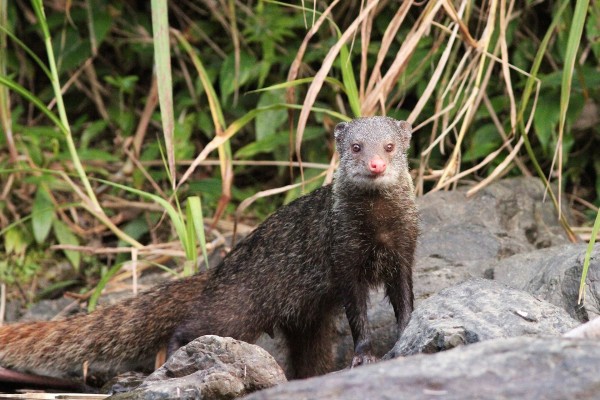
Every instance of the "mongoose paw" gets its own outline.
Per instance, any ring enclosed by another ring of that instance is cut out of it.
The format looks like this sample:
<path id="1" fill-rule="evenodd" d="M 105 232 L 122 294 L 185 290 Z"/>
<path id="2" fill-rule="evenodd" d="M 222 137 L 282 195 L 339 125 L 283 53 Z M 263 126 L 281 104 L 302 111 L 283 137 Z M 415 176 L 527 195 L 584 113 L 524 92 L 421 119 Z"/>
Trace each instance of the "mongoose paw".
<path id="1" fill-rule="evenodd" d="M 352 362 L 351 367 L 352 368 L 363 365 L 372 364 L 378 361 L 378 358 L 370 354 L 356 354 L 353 358 Z"/>

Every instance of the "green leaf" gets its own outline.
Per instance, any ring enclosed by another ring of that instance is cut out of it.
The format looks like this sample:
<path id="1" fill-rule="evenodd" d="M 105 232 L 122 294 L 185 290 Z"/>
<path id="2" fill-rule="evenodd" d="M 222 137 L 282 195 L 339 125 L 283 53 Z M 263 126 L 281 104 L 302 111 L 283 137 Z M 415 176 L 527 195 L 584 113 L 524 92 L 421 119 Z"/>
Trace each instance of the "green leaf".
<path id="1" fill-rule="evenodd" d="M 225 60 L 222 65 L 219 76 L 219 82 L 221 93 L 221 102 L 225 104 L 230 95 L 233 94 L 236 88 L 235 63 L 235 59 L 233 51 Z M 239 80 L 237 83 L 237 88 L 241 87 L 256 75 L 256 69 L 258 64 L 255 58 L 244 52 L 240 53 L 240 61 Z"/>
<path id="2" fill-rule="evenodd" d="M 255 123 L 256 139 L 259 140 L 267 138 L 273 135 L 287 119 L 288 112 L 284 109 L 272 109 L 259 114 L 256 118 Z M 283 103 L 285 102 L 285 93 L 280 89 L 279 91 L 266 91 L 261 94 L 258 103 L 259 107 Z"/>
<path id="3" fill-rule="evenodd" d="M 265 139 L 254 141 L 236 151 L 235 158 L 244 159 L 248 159 L 262 153 L 273 153 L 278 148 L 289 144 L 289 133 L 283 132 L 265 138 Z"/>
<path id="4" fill-rule="evenodd" d="M 559 133 L 563 133 L 567 117 L 567 112 L 571 95 L 571 87 L 577 52 L 581 42 L 581 38 L 589 4 L 589 0 L 577 0 L 572 20 L 570 25 L 570 29 L 568 39 L 561 85 Z"/>
<path id="5" fill-rule="evenodd" d="M 360 101 L 355 78 L 352 66 L 353 66 L 349 51 L 346 45 L 345 45 L 340 48 L 339 60 L 340 68 L 342 72 L 342 78 L 350 106 L 355 117 L 360 117 L 361 115 Z"/>
<path id="6" fill-rule="evenodd" d="M 101 0 L 90 0 L 87 4 L 93 14 L 91 16 L 90 21 L 89 21 L 92 25 L 97 46 L 99 46 L 104 40 L 107 34 L 109 33 L 112 26 L 113 18 L 110 16 L 106 2 Z"/>
<path id="7" fill-rule="evenodd" d="M 593 1 L 589 10 L 589 17 L 586 24 L 586 34 L 588 41 L 595 56 L 597 61 L 600 61 L 600 2 L 596 1 Z"/>
<path id="8" fill-rule="evenodd" d="M 80 244 L 77 238 L 61 220 L 55 219 L 52 224 L 53 226 L 54 233 L 58 241 L 62 245 L 69 245 L 76 246 Z M 65 250 L 64 252 L 67 258 L 75 270 L 79 272 L 80 264 L 80 253 L 76 251 L 69 250 Z"/>
<path id="9" fill-rule="evenodd" d="M 206 241 L 204 227 L 204 222 L 201 204 L 201 200 L 199 196 L 192 196 L 187 199 L 188 214 L 188 218 L 189 218 L 187 222 L 189 226 L 193 226 L 201 248 L 205 264 L 205 268 L 208 269 L 209 266 L 208 261 L 208 255 L 206 245 Z"/>
<path id="10" fill-rule="evenodd" d="M 23 256 L 29 244 L 25 236 L 19 227 L 15 226 L 7 230 L 4 235 L 4 243 L 5 253 L 10 255 L 13 254 L 19 256 Z"/>
<path id="11" fill-rule="evenodd" d="M 104 289 L 110 278 L 116 274 L 122 267 L 124 263 L 118 263 L 109 269 L 102 277 L 96 287 L 88 303 L 88 312 L 92 312 L 96 308 L 97 302 Z"/>
<path id="12" fill-rule="evenodd" d="M 497 129 L 494 124 L 487 124 L 477 129 L 473 135 L 469 147 L 461 159 L 466 162 L 475 161 L 483 158 L 488 155 L 499 147 L 501 141 Z"/>
<path id="13" fill-rule="evenodd" d="M 112 162 L 116 162 L 120 159 L 114 154 L 100 149 L 91 148 L 87 149 L 79 150 L 78 152 L 81 160 L 92 161 L 103 161 L 111 163 Z"/>
<path id="14" fill-rule="evenodd" d="M 559 121 L 559 116 L 560 106 L 558 101 L 555 100 L 558 94 L 554 91 L 546 92 L 539 97 L 537 107 L 534 116 L 534 127 L 536 135 L 542 146 L 544 153 L 548 154 L 551 150 L 552 139 L 555 134 L 557 125 Z"/>
<path id="15" fill-rule="evenodd" d="M 248 159 L 262 153 L 274 153 L 276 150 L 289 145 L 289 132 L 285 131 L 275 133 L 274 135 L 255 141 L 239 149 L 235 154 L 235 158 Z M 316 138 L 323 137 L 323 130 L 319 127 L 307 127 L 303 137 L 303 142 L 307 142 Z"/>
<path id="16" fill-rule="evenodd" d="M 45 185 L 39 185 L 37 189 L 32 208 L 32 225 L 34 237 L 37 243 L 43 243 L 47 238 L 52 226 L 52 223 L 55 218 L 54 206 L 47 188 Z"/>
<path id="17" fill-rule="evenodd" d="M 585 288 L 585 282 L 588 272 L 590 263 L 591 255 L 594 249 L 594 245 L 597 239 L 600 232 L 600 209 L 597 213 L 590 240 L 587 247 L 586 252 L 584 259 L 583 269 L 580 282 L 579 295 L 578 304 L 581 304 Z"/>
<path id="18" fill-rule="evenodd" d="M 188 259 L 194 259 L 193 251 L 196 249 L 191 249 L 187 240 L 187 229 L 184 221 L 179 209 L 174 207 L 166 200 L 156 195 L 107 180 L 101 179 L 97 179 L 97 181 L 123 190 L 151 200 L 163 207 L 170 219 L 175 229 L 177 235 L 185 252 Z"/>
<path id="19" fill-rule="evenodd" d="M 88 148 L 91 141 L 98 137 L 102 135 L 107 127 L 107 122 L 103 120 L 98 120 L 91 123 L 85 127 L 82 133 L 79 145 L 80 149 L 84 149 Z"/>

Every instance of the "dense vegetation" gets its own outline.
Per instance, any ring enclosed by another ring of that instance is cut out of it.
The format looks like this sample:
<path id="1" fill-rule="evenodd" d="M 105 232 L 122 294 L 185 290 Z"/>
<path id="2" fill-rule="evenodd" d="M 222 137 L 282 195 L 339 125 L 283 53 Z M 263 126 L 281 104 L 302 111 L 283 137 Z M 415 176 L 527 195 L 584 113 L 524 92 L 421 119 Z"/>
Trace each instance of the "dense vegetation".
<path id="1" fill-rule="evenodd" d="M 226 0 L 169 2 L 145 1 L 90 0 L 75 2 L 55 0 L 0 1 L 0 116 L 2 131 L 0 147 L 0 282 L 27 282 L 64 258 L 74 270 L 57 278 L 65 286 L 71 283 L 65 276 L 104 282 L 132 257 L 154 265 L 172 256 L 188 260 L 186 271 L 191 272 L 198 263 L 196 237 L 202 242 L 203 226 L 189 221 L 200 219 L 201 210 L 214 221 L 230 219 L 240 202 L 239 215 L 254 200 L 261 197 L 242 215 L 260 220 L 280 204 L 330 179 L 335 160 L 331 132 L 338 121 L 356 116 L 383 114 L 410 121 L 416 129 L 410 155 L 419 194 L 470 183 L 474 192 L 500 176 L 546 175 L 569 195 L 556 201 L 576 206 L 579 224 L 593 219 L 600 204 L 600 69 L 600 2 L 562 0 L 418 2 L 385 0 L 313 2 L 243 1 Z M 285 197 L 263 197 L 285 191 Z"/>

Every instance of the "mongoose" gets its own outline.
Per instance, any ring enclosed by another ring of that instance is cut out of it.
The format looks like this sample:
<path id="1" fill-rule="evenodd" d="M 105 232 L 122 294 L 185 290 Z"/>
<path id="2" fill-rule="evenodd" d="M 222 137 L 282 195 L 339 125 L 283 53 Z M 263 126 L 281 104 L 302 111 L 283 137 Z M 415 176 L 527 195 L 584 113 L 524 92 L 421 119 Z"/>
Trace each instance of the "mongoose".
<path id="1" fill-rule="evenodd" d="M 168 345 L 169 354 L 199 336 L 213 334 L 254 342 L 263 332 L 272 333 L 276 326 L 285 336 L 289 347 L 293 378 L 303 378 L 329 372 L 332 365 L 330 328 L 336 314 L 345 308 L 355 345 L 352 367 L 374 362 L 367 316 L 368 289 L 382 283 L 395 312 L 399 335 L 408 323 L 413 308 L 412 269 L 415 247 L 419 229 L 412 180 L 409 174 L 406 152 L 411 138 L 411 124 L 386 117 L 369 117 L 338 124 L 333 132 L 341 161 L 333 182 L 280 208 L 237 245 L 218 266 L 206 273 L 161 285 L 124 302 L 83 316 L 76 316 L 63 321 L 15 324 L 0 328 L 0 366 L 45 375 L 81 374 L 82 363 L 116 365 L 151 355 L 162 345 Z"/>

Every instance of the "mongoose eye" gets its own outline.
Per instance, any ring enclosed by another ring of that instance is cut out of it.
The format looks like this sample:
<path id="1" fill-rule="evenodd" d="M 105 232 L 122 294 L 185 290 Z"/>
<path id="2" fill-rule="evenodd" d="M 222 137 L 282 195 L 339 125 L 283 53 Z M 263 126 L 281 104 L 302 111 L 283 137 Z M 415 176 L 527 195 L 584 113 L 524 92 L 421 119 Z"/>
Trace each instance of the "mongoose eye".
<path id="1" fill-rule="evenodd" d="M 359 144 L 352 144 L 351 148 L 354 153 L 356 153 L 360 152 L 362 148 L 361 147 Z"/>
<path id="2" fill-rule="evenodd" d="M 394 144 L 390 143 L 385 146 L 385 151 L 388 152 L 392 152 L 394 149 Z"/>

